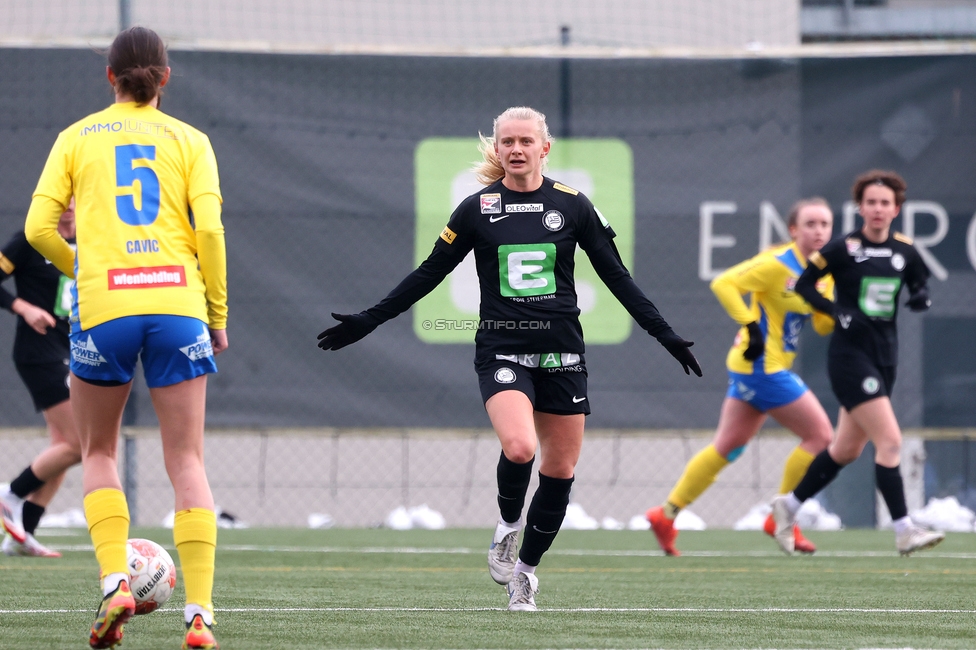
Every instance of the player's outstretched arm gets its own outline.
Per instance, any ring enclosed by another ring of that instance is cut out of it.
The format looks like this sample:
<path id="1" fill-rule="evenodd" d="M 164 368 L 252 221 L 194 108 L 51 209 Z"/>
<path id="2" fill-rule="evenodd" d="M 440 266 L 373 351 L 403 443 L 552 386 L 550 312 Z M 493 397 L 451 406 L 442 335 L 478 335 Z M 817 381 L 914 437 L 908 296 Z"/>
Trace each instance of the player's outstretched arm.
<path id="1" fill-rule="evenodd" d="M 640 289 L 624 265 L 614 244 L 610 242 L 594 251 L 587 253 L 595 270 L 601 279 L 642 328 L 657 339 L 682 366 L 687 375 L 693 371 L 700 378 L 702 374 L 700 364 L 689 349 L 695 343 L 683 339 L 674 332 L 655 306 Z"/>
<path id="2" fill-rule="evenodd" d="M 331 314 L 340 323 L 318 334 L 318 347 L 324 350 L 338 350 L 360 340 L 369 334 L 381 324 L 397 316 L 405 311 L 435 288 L 457 265 L 463 259 L 464 253 L 452 256 L 435 247 L 427 259 L 416 269 L 412 272 L 378 304 L 362 312 L 355 314 Z"/>

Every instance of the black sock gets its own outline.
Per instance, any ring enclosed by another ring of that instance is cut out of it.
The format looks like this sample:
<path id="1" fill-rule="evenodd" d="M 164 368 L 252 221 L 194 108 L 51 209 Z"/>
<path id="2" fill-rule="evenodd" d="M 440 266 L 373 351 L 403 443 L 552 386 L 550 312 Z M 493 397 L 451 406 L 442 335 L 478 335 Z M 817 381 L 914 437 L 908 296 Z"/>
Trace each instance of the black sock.
<path id="1" fill-rule="evenodd" d="M 832 459 L 826 449 L 815 457 L 799 484 L 793 491 L 795 497 L 802 502 L 814 496 L 834 480 L 842 466 Z"/>
<path id="2" fill-rule="evenodd" d="M 33 535 L 45 510 L 45 508 L 30 501 L 25 501 L 23 508 L 22 519 L 24 530 L 29 534 Z"/>
<path id="3" fill-rule="evenodd" d="M 549 549 L 561 526 L 569 500 L 573 478 L 563 479 L 549 477 L 539 473 L 539 486 L 528 509 L 522 547 L 519 552 L 519 558 L 522 562 L 531 566 L 538 566 L 544 553 Z"/>
<path id="4" fill-rule="evenodd" d="M 893 521 L 908 516 L 902 477 L 898 466 L 889 468 L 875 463 L 876 484 L 883 497 Z"/>
<path id="5" fill-rule="evenodd" d="M 531 477 L 531 473 L 534 457 L 530 461 L 521 464 L 510 461 L 502 451 L 497 466 L 498 502 L 501 518 L 508 523 L 515 523 L 520 519 L 524 505 L 526 493 Z"/>
<path id="6" fill-rule="evenodd" d="M 10 483 L 10 490 L 17 496 L 22 499 L 27 497 L 31 493 L 43 486 L 44 482 L 37 478 L 29 465 L 19 476 Z"/>

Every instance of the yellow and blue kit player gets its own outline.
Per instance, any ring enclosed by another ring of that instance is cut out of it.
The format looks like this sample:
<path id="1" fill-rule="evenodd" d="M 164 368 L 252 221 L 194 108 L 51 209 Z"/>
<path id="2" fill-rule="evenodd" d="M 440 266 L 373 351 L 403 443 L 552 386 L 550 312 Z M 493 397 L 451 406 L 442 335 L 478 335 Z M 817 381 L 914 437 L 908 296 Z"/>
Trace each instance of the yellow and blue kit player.
<path id="1" fill-rule="evenodd" d="M 710 284 L 712 290 L 731 318 L 741 326 L 727 357 L 729 385 L 715 436 L 710 444 L 691 459 L 663 505 L 648 509 L 647 517 L 662 549 L 669 555 L 680 555 L 674 545 L 677 533 L 673 523 L 677 513 L 694 501 L 713 483 L 722 469 L 741 455 L 747 443 L 754 437 L 769 415 L 802 439 L 786 461 L 780 492 L 785 494 L 795 487 L 816 455 L 829 444 L 832 431 L 830 421 L 819 402 L 800 377 L 791 370 L 796 353 L 800 333 L 806 323 L 812 320 L 814 329 L 823 336 L 833 331 L 833 318 L 816 312 L 793 288 L 806 266 L 808 257 L 826 243 L 831 234 L 832 212 L 823 199 L 808 199 L 795 204 L 787 222 L 794 241 L 761 253 L 725 271 Z M 816 548 L 795 529 L 796 549 L 812 554 Z M 827 276 L 820 280 L 818 288 L 824 295 L 833 296 L 833 280 Z M 767 518 L 765 529 L 772 535 L 774 522 Z M 751 293 L 749 304 L 744 298 Z"/>

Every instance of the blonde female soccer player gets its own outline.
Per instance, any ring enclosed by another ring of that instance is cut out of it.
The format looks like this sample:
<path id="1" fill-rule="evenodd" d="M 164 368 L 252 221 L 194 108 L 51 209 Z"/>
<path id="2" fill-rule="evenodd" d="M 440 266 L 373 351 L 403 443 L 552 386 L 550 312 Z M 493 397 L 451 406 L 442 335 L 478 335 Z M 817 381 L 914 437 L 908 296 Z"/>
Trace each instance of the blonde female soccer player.
<path id="1" fill-rule="evenodd" d="M 544 115 L 528 107 L 511 107 L 495 119 L 493 138 L 483 138 L 483 162 L 476 172 L 486 188 L 465 199 L 454 212 L 427 259 L 376 306 L 354 315 L 332 314 L 340 323 L 319 334 L 321 348 L 335 351 L 366 336 L 382 323 L 400 314 L 436 287 L 473 249 L 481 288 L 481 325 L 476 335 L 475 364 L 484 404 L 502 447 L 497 469 L 499 519 L 487 558 L 491 578 L 508 587 L 510 611 L 534 611 L 538 580 L 534 572 L 558 533 L 565 514 L 583 439 L 585 415 L 590 412 L 584 351 L 574 279 L 574 258 L 578 245 L 592 262 L 596 272 L 640 325 L 671 353 L 686 371 L 701 376 L 700 366 L 689 348 L 692 344 L 677 335 L 637 286 L 620 259 L 613 242 L 614 232 L 589 200 L 577 190 L 542 175 L 552 142 Z M 540 450 L 539 485 L 528 508 L 523 529 L 522 514 L 537 446 Z M 522 549 L 517 548 L 518 535 L 524 530 Z"/>
<path id="2" fill-rule="evenodd" d="M 206 134 L 158 110 L 160 96 L 171 75 L 165 48 L 156 32 L 135 26 L 120 33 L 109 48 L 107 77 L 115 92 L 115 104 L 72 125 L 58 136 L 35 190 L 25 229 L 28 241 L 63 272 L 76 278 L 76 295 L 71 314 L 71 401 L 81 438 L 85 513 L 100 569 L 103 598 L 88 639 L 93 649 L 117 646 L 135 605 L 128 583 L 126 547 L 130 517 L 117 472 L 117 443 L 123 408 L 128 398 L 137 357 L 141 359 L 160 428 L 166 468 L 176 495 L 174 537 L 181 563 L 186 594 L 184 648 L 214 648 L 212 593 L 217 526 L 212 495 L 202 462 L 207 374 L 217 371 L 213 356 L 227 349 L 225 247 L 220 212 L 221 200 L 215 156 Z M 76 199 L 77 255 L 57 233 L 57 220 L 73 194 Z"/>
<path id="3" fill-rule="evenodd" d="M 738 458 L 769 416 L 798 436 L 801 441 L 786 460 L 779 493 L 787 493 L 797 485 L 815 456 L 831 442 L 832 426 L 822 406 L 800 377 L 791 371 L 800 332 L 812 313 L 813 327 L 824 336 L 834 329 L 831 316 L 811 312 L 811 308 L 794 290 L 794 285 L 807 264 L 807 259 L 829 240 L 834 215 L 823 198 L 799 200 L 791 209 L 787 222 L 792 242 L 764 252 L 729 269 L 712 281 L 711 288 L 732 319 L 741 325 L 727 359 L 729 386 L 713 442 L 692 458 L 663 505 L 651 508 L 646 515 L 661 548 L 668 555 L 677 556 L 675 518 L 678 512 L 696 500 L 716 479 L 720 471 Z M 792 530 L 797 550 L 812 554 L 816 548 L 795 526 Z M 820 281 L 817 290 L 831 296 L 833 285 L 828 275 Z M 774 525 L 771 515 L 765 524 L 766 533 L 773 535 Z M 751 294 L 751 305 L 744 301 L 745 294 Z"/>

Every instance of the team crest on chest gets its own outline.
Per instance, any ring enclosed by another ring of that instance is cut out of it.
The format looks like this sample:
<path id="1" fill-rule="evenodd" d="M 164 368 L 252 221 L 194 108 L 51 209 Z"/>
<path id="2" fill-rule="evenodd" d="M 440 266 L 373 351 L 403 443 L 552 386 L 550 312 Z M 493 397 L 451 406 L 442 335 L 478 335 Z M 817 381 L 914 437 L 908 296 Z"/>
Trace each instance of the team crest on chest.
<path id="1" fill-rule="evenodd" d="M 891 261 L 892 267 L 897 271 L 902 271 L 905 267 L 905 257 L 898 253 L 892 254 Z"/>
<path id="2" fill-rule="evenodd" d="M 484 194 L 480 196 L 480 202 L 481 214 L 501 214 L 501 197 L 500 193 L 493 193 L 491 194 Z"/>
<path id="3" fill-rule="evenodd" d="M 565 221 L 563 216 L 558 210 L 550 210 L 544 214 L 542 219 L 544 227 L 550 231 L 555 232 L 560 230 L 563 228 Z"/>

